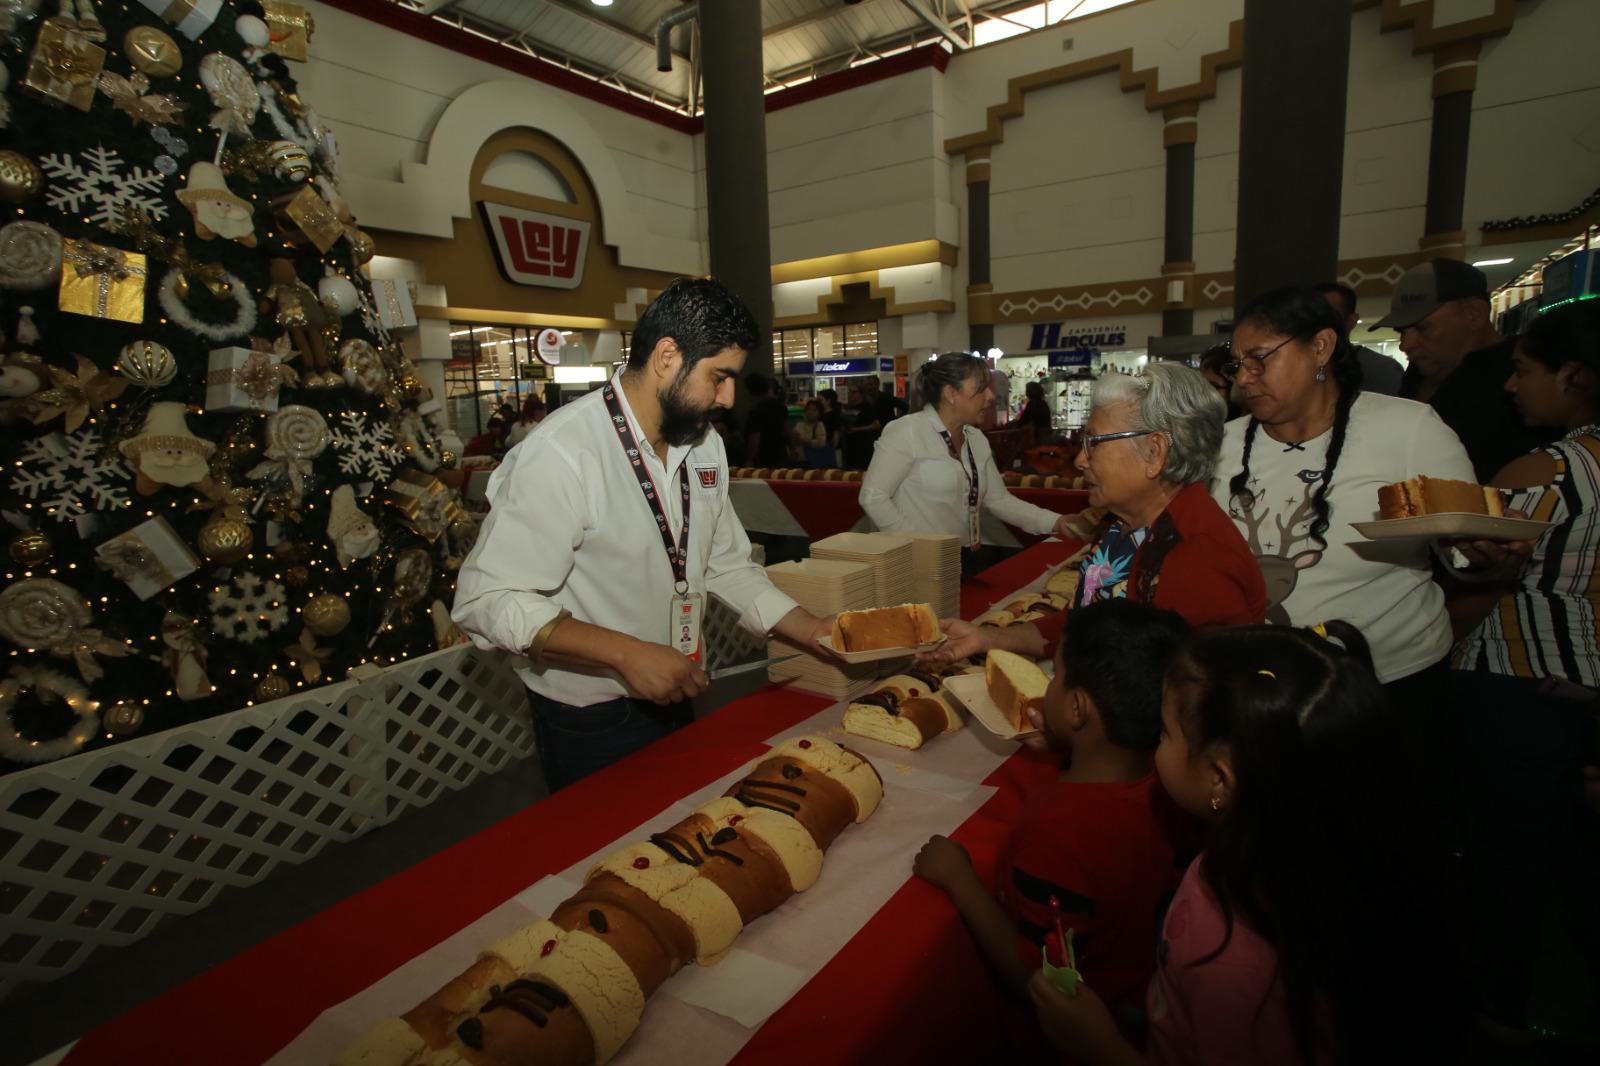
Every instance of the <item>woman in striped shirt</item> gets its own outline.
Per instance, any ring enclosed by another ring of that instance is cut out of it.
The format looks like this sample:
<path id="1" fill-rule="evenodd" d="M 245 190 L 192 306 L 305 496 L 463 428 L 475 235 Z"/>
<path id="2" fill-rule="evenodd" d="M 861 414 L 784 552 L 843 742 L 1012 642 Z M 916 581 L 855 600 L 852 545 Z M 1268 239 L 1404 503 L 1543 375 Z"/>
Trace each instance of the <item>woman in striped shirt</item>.
<path id="1" fill-rule="evenodd" d="M 1573 939 L 1600 974 L 1600 863 L 1581 803 L 1584 764 L 1594 761 L 1595 715 L 1600 703 L 1600 361 L 1600 301 L 1586 301 L 1555 309 L 1537 318 L 1518 343 L 1507 387 L 1529 424 L 1565 429 L 1562 439 L 1511 462 L 1492 483 L 1510 491 L 1510 506 L 1534 519 L 1553 523 L 1508 581 L 1451 603 L 1458 631 L 1481 618 L 1458 648 L 1453 675 L 1469 898 L 1482 957 L 1475 971 L 1484 976 L 1482 1007 L 1490 1021 L 1521 1030 L 1541 941 L 1542 907 L 1560 869 Z"/>

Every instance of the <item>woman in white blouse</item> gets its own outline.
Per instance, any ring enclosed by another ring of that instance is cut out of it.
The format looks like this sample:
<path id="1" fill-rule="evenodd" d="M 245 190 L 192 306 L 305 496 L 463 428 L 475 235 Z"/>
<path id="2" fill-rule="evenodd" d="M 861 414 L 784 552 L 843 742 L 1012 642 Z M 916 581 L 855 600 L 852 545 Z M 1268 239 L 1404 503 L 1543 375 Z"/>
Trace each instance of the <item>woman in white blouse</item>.
<path id="1" fill-rule="evenodd" d="M 912 401 L 923 405 L 920 411 L 890 423 L 884 429 L 864 478 L 859 500 L 865 512 L 879 530 L 955 534 L 966 547 L 978 547 L 980 510 L 987 510 L 1010 525 L 1035 535 L 1064 532 L 1068 518 L 1018 499 L 1008 491 L 993 460 L 990 444 L 977 427 L 985 412 L 995 404 L 985 361 L 965 353 L 946 353 L 924 365 L 916 379 Z"/>

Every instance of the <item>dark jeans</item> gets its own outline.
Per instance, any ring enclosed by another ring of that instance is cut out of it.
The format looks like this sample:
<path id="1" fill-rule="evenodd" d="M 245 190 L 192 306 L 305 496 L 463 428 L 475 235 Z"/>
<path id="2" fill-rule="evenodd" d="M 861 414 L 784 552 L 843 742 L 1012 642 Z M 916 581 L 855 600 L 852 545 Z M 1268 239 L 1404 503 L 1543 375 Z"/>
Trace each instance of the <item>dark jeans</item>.
<path id="1" fill-rule="evenodd" d="M 1544 909 L 1553 891 L 1562 891 L 1571 939 L 1594 971 L 1600 960 L 1600 854 L 1593 817 L 1584 804 L 1581 770 L 1598 700 L 1587 690 L 1572 686 L 1560 691 L 1546 682 L 1477 672 L 1452 671 L 1456 772 L 1462 798 L 1467 903 L 1473 931 L 1471 943 L 1485 1007 L 1498 1019 L 1513 1024 L 1521 1022 L 1541 951 Z"/>
<path id="2" fill-rule="evenodd" d="M 664 707 L 642 700 L 622 698 L 585 707 L 563 704 L 529 692 L 538 754 L 548 789 L 552 793 L 644 747 L 693 720 L 693 704 L 687 701 Z"/>

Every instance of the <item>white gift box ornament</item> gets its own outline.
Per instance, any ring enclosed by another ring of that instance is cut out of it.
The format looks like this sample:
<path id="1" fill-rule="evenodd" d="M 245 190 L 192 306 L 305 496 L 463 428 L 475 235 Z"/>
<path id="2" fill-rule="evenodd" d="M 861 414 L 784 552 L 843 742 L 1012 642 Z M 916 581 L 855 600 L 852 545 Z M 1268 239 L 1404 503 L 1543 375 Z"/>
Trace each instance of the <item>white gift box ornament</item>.
<path id="1" fill-rule="evenodd" d="M 162 18 L 190 40 L 196 40 L 211 26 L 222 5 L 222 0 L 137 0 L 141 5 Z"/>
<path id="2" fill-rule="evenodd" d="M 372 291 L 379 319 L 385 329 L 393 331 L 417 327 L 418 322 L 410 291 L 405 281 L 392 279 L 375 279 L 372 283 Z"/>
<path id="3" fill-rule="evenodd" d="M 255 411 L 272 412 L 277 410 L 282 379 L 278 353 L 232 346 L 209 351 L 205 406 L 209 411 Z"/>
<path id="4" fill-rule="evenodd" d="M 99 564 L 128 586 L 140 600 L 145 600 L 199 569 L 199 559 L 179 537 L 167 521 L 158 517 L 147 521 L 96 547 L 96 554 Z"/>

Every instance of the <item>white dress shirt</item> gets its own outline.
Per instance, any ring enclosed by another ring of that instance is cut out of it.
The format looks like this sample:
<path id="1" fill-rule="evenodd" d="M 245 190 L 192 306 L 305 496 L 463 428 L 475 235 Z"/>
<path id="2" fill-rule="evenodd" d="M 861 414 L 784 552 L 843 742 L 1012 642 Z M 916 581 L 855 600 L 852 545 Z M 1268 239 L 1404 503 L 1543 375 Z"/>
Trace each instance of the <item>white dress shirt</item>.
<path id="1" fill-rule="evenodd" d="M 460 569 L 452 617 L 478 646 L 523 654 L 540 628 L 566 608 L 576 619 L 669 646 L 669 611 L 674 591 L 673 574 L 659 530 L 606 409 L 599 389 L 550 414 L 533 434 L 513 448 L 491 477 L 487 490 L 491 506 L 474 547 Z M 687 463 L 691 500 L 687 577 L 691 592 L 712 593 L 739 612 L 743 626 L 765 636 L 797 604 L 773 586 L 763 569 L 751 561 L 751 546 L 728 498 L 728 467 L 720 435 L 710 431 L 698 445 L 670 448 L 664 465 L 651 447 L 641 448 L 676 540 L 683 519 L 677 471 Z M 603 667 L 553 664 L 518 671 L 528 688 L 554 701 L 585 707 L 629 694 L 619 675 Z M 616 377 L 612 383 L 637 441 L 646 441 Z"/>
<path id="2" fill-rule="evenodd" d="M 987 437 L 974 427 L 963 427 L 965 445 L 960 460 L 951 455 L 941 432 L 945 429 L 935 407 L 929 406 L 916 413 L 890 422 L 879 438 L 859 496 L 860 505 L 879 530 L 955 534 L 965 540 L 968 534 L 967 501 L 972 459 L 977 463 L 979 482 L 979 506 L 1016 528 L 1035 534 L 1051 533 L 1060 515 L 1017 498 L 1008 491 L 995 464 Z"/>

